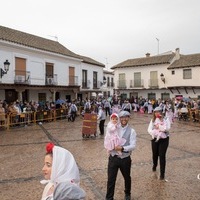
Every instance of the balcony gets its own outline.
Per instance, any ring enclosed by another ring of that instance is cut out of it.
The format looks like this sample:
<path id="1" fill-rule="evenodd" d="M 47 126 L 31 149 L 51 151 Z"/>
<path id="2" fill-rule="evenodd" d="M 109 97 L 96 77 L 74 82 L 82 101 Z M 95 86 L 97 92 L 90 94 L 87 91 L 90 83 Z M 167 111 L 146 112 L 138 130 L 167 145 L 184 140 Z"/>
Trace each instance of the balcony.
<path id="1" fill-rule="evenodd" d="M 100 87 L 101 87 L 103 83 L 100 81 L 95 81 L 97 82 L 93 82 L 93 89 L 100 89 Z"/>
<path id="2" fill-rule="evenodd" d="M 149 79 L 149 87 L 152 88 L 158 88 L 158 79 Z"/>
<path id="3" fill-rule="evenodd" d="M 15 72 L 14 83 L 17 84 L 24 84 L 29 85 L 30 83 L 30 71 L 22 71 L 16 70 Z"/>
<path id="4" fill-rule="evenodd" d="M 90 84 L 91 84 L 90 80 L 82 80 L 82 88 L 85 89 L 89 89 L 90 88 Z"/>
<path id="5" fill-rule="evenodd" d="M 52 78 L 52 76 L 46 76 L 46 83 L 44 84 L 49 85 L 57 85 L 58 84 L 57 81 L 57 74 L 54 74 Z"/>
<path id="6" fill-rule="evenodd" d="M 126 89 L 127 87 L 126 80 L 119 80 L 118 83 L 117 88 L 120 89 Z"/>
<path id="7" fill-rule="evenodd" d="M 69 76 L 69 86 L 78 86 L 78 76 Z"/>
<path id="8" fill-rule="evenodd" d="M 108 82 L 107 85 L 107 87 L 114 87 L 114 82 Z"/>
<path id="9" fill-rule="evenodd" d="M 140 79 L 136 79 L 134 80 L 130 80 L 130 88 L 135 88 L 144 87 L 144 80 Z"/>
<path id="10" fill-rule="evenodd" d="M 110 82 L 110 86 L 113 87 L 114 87 L 114 82 Z"/>

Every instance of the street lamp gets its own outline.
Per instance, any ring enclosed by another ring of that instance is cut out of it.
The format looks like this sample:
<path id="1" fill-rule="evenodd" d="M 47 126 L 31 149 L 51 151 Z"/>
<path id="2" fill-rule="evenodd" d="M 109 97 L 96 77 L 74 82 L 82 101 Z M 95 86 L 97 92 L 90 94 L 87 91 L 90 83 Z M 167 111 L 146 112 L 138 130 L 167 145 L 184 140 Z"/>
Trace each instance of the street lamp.
<path id="1" fill-rule="evenodd" d="M 107 84 L 106 83 L 107 80 L 105 76 L 103 78 L 103 84 Z"/>
<path id="2" fill-rule="evenodd" d="M 163 82 L 164 84 L 165 82 L 165 78 L 163 73 L 160 74 L 161 79 Z"/>
<path id="3" fill-rule="evenodd" d="M 7 59 L 4 63 L 4 69 L 0 68 L 0 76 L 2 79 L 2 77 L 5 73 L 6 75 L 9 69 L 10 63 L 10 61 L 9 63 Z"/>

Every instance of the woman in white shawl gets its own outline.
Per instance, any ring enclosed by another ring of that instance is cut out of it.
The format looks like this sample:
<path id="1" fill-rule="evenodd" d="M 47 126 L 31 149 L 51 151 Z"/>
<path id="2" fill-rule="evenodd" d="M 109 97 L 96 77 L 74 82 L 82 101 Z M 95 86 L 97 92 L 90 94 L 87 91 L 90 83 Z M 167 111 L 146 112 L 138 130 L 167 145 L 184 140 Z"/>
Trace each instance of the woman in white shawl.
<path id="1" fill-rule="evenodd" d="M 45 156 L 44 165 L 43 169 L 42 169 L 44 176 L 45 180 L 40 181 L 43 184 L 47 184 L 44 189 L 41 200 L 52 200 L 53 198 L 53 193 L 57 185 L 62 182 L 69 182 L 73 184 L 79 185 L 80 181 L 79 170 L 77 166 L 76 162 L 72 154 L 67 150 L 61 147 L 57 146 L 56 146 L 52 143 L 48 143 L 46 146 L 46 150 L 47 152 Z"/>

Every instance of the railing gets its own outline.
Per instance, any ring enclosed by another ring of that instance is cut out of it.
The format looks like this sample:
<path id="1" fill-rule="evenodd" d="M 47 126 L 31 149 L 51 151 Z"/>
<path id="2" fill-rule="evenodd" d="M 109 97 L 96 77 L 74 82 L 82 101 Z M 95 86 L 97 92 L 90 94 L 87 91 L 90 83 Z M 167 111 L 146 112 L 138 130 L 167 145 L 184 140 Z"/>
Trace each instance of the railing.
<path id="1" fill-rule="evenodd" d="M 69 76 L 69 86 L 77 86 L 78 84 L 78 76 Z"/>
<path id="2" fill-rule="evenodd" d="M 86 80 L 88 81 L 82 81 L 82 88 L 84 88 L 88 89 L 90 86 L 90 82 L 91 84 L 90 80 Z"/>
<path id="3" fill-rule="evenodd" d="M 46 76 L 46 85 L 57 85 L 58 84 L 57 81 L 57 74 L 54 74 L 52 78 L 52 76 Z"/>
<path id="4" fill-rule="evenodd" d="M 68 119 L 69 115 L 68 114 L 68 108 L 59 108 L 61 109 L 43 110 L 34 112 L 32 111 L 26 112 L 22 112 L 22 113 L 18 115 L 14 114 L 0 114 L 0 130 L 5 129 L 9 130 L 8 129 L 18 126 L 25 126 L 34 124 L 38 123 L 39 124 L 45 122 L 52 122 L 54 121 Z M 84 106 L 77 106 L 78 111 L 77 111 L 76 115 L 79 116 L 79 115 L 82 116 L 82 111 L 84 110 Z M 95 113 L 97 108 L 96 106 L 95 106 L 91 106 L 90 112 L 94 111 Z"/>
<path id="5" fill-rule="evenodd" d="M 113 87 L 114 87 L 114 82 L 110 82 L 110 86 Z"/>
<path id="6" fill-rule="evenodd" d="M 15 74 L 14 81 L 15 84 L 30 84 L 30 79 L 31 81 L 30 76 L 30 71 L 15 70 Z"/>
<path id="7" fill-rule="evenodd" d="M 117 87 L 119 88 L 117 89 L 126 89 L 127 87 L 126 80 L 119 80 L 118 83 Z"/>
<path id="8" fill-rule="evenodd" d="M 42 122 L 48 122 L 55 121 L 61 119 L 66 119 L 68 116 L 68 110 L 67 108 L 65 109 L 57 109 L 45 111 L 45 110 L 38 111 L 34 112 L 32 111 L 26 112 L 22 112 L 22 113 L 18 115 L 10 113 L 8 114 L 0 114 L 0 128 L 3 128 L 8 129 L 12 127 L 18 126 L 22 126 L 39 123 Z"/>
<path id="9" fill-rule="evenodd" d="M 152 88 L 158 88 L 158 79 L 149 79 L 149 87 Z"/>
<path id="10" fill-rule="evenodd" d="M 96 81 L 98 82 L 94 82 L 93 85 L 93 89 L 99 89 L 101 87 L 102 83 L 101 81 Z"/>
<path id="11" fill-rule="evenodd" d="M 114 87 L 114 82 L 107 82 L 107 87 Z"/>
<path id="12" fill-rule="evenodd" d="M 130 80 L 130 88 L 140 87 L 144 87 L 144 80 L 140 79 L 133 79 L 135 80 Z"/>

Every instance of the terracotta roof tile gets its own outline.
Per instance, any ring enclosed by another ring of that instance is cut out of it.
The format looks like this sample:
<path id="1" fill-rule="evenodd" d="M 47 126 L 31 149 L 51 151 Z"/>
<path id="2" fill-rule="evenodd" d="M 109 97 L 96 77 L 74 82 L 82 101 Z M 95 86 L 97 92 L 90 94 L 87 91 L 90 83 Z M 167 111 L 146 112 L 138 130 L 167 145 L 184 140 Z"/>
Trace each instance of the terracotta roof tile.
<path id="1" fill-rule="evenodd" d="M 105 65 L 91 58 L 85 56 L 79 55 L 80 59 L 84 60 L 82 62 L 96 65 L 101 67 L 105 67 Z"/>
<path id="2" fill-rule="evenodd" d="M 188 55 L 180 55 L 180 59 L 178 60 L 177 60 L 171 64 L 168 68 L 168 69 L 183 68 L 191 67 L 200 66 L 200 54 L 192 54 Z"/>
<path id="3" fill-rule="evenodd" d="M 8 41 L 9 42 L 19 44 L 24 46 L 31 47 L 37 49 L 55 53 L 59 54 L 76 58 L 78 58 L 80 57 L 56 41 L 54 41 L 40 37 L 30 34 L 16 30 L 9 28 L 1 26 L 0 27 L 0 40 Z"/>
<path id="4" fill-rule="evenodd" d="M 164 64 L 168 63 L 169 64 L 172 59 L 173 58 L 175 54 L 173 53 L 165 55 L 163 55 L 154 56 L 139 58 L 133 59 L 129 59 L 112 67 L 111 69 L 127 67 L 136 67 L 149 65 L 153 65 Z"/>

